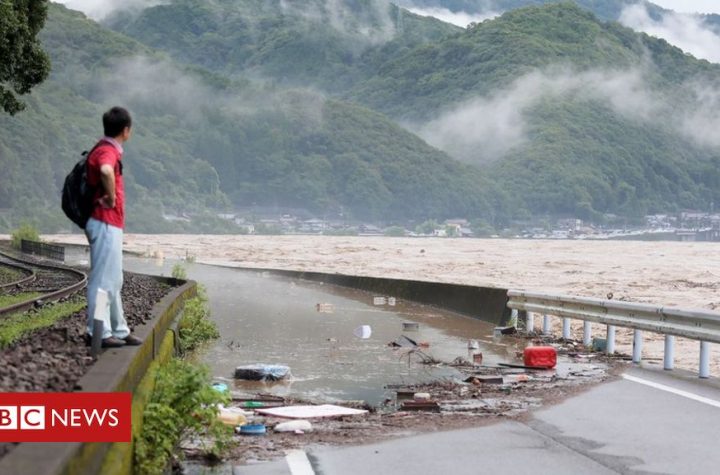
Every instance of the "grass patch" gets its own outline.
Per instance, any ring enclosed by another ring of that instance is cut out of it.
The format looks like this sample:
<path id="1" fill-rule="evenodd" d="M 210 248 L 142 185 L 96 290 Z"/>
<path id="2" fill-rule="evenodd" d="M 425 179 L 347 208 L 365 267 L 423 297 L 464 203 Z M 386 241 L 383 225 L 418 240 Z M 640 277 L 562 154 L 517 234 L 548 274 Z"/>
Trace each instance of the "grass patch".
<path id="1" fill-rule="evenodd" d="M 17 249 L 21 249 L 21 241 L 24 240 L 39 242 L 41 241 L 38 230 L 32 225 L 28 223 L 23 223 L 20 227 L 12 231 L 11 238 L 11 244 L 13 248 Z"/>
<path id="2" fill-rule="evenodd" d="M 214 321 L 210 320 L 210 312 L 206 290 L 202 286 L 198 286 L 198 295 L 186 302 L 183 312 L 178 325 L 178 329 L 181 353 L 184 354 L 193 351 L 199 347 L 204 343 L 220 337 L 219 332 Z"/>
<path id="3" fill-rule="evenodd" d="M 44 294 L 37 292 L 27 292 L 11 295 L 0 295 L 0 308 L 12 305 L 17 303 L 26 301 L 32 299 L 34 299 Z"/>
<path id="4" fill-rule="evenodd" d="M 13 268 L 2 266 L 0 264 L 0 285 L 5 284 L 16 281 L 22 279 L 23 273 Z"/>
<path id="5" fill-rule="evenodd" d="M 21 338 L 39 329 L 48 327 L 62 319 L 78 312 L 86 306 L 86 300 L 77 296 L 75 299 L 59 303 L 51 304 L 43 307 L 37 311 L 12 314 L 0 319 L 0 348 L 5 348 Z"/>
<path id="6" fill-rule="evenodd" d="M 176 447 L 180 440 L 187 437 L 198 437 L 203 443 L 203 449 L 207 457 L 219 459 L 231 443 L 232 428 L 223 424 L 218 418 L 218 404 L 228 404 L 229 396 L 213 389 L 210 384 L 210 377 L 207 368 L 195 365 L 184 360 L 175 358 L 157 371 L 155 386 L 151 400 L 144 409 L 142 431 L 136 440 L 134 457 L 136 472 L 149 475 L 165 473 L 170 458 L 177 452 Z"/>

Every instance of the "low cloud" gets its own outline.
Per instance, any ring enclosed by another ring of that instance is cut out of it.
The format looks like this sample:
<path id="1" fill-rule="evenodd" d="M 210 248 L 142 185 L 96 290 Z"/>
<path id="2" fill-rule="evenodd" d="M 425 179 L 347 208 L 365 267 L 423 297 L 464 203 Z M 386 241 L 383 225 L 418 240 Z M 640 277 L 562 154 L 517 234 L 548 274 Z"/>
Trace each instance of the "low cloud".
<path id="1" fill-rule="evenodd" d="M 83 12 L 89 17 L 96 20 L 103 20 L 112 14 L 118 11 L 139 11 L 143 9 L 158 5 L 170 3 L 170 0 L 55 0 L 59 3 L 64 4 L 69 8 Z"/>
<path id="2" fill-rule="evenodd" d="M 409 11 L 418 15 L 433 17 L 445 22 L 450 23 L 465 28 L 471 23 L 479 23 L 485 20 L 492 19 L 500 15 L 500 12 L 488 11 L 477 13 L 469 13 L 462 11 L 454 12 L 445 8 L 436 7 L 432 8 L 408 7 Z"/>
<path id="3" fill-rule="evenodd" d="M 536 71 L 518 79 L 508 88 L 484 97 L 475 98 L 441 114 L 438 118 L 420 126 L 410 127 L 429 143 L 461 160 L 475 163 L 492 161 L 502 157 L 511 150 L 526 143 L 529 126 L 528 112 L 546 98 L 566 98 L 602 101 L 620 114 L 640 120 L 649 120 L 661 111 L 661 100 L 647 88 L 640 70 L 622 71 L 592 71 L 579 73 L 565 68 L 557 68 L 549 71 Z"/>
<path id="4" fill-rule="evenodd" d="M 720 88 L 716 85 L 705 84 L 696 82 L 685 85 L 685 89 L 689 91 L 689 95 L 692 99 L 691 103 L 692 107 L 688 108 L 682 116 L 681 130 L 687 136 L 693 139 L 701 145 L 709 147 L 716 147 L 720 148 L 720 134 L 717 133 L 720 128 Z"/>
<path id="5" fill-rule="evenodd" d="M 99 94 L 108 102 L 125 104 L 132 109 L 150 108 L 155 111 L 160 110 L 180 118 L 188 124 L 200 124 L 205 122 L 208 114 L 220 112 L 230 117 L 249 116 L 262 111 L 278 111 L 290 118 L 301 113 L 302 117 L 298 122 L 310 127 L 317 125 L 324 119 L 322 113 L 326 98 L 316 91 L 306 90 L 301 91 L 293 90 L 275 93 L 262 91 L 257 87 L 247 87 L 241 91 L 221 92 L 212 88 L 198 78 L 167 61 L 139 56 L 118 61 L 113 70 L 105 77 L 100 86 Z"/>
<path id="6" fill-rule="evenodd" d="M 280 0 L 280 7 L 285 14 L 297 15 L 307 19 L 328 24 L 336 30 L 353 37 L 360 37 L 369 44 L 378 44 L 390 41 L 396 34 L 396 23 L 391 14 L 391 8 L 389 0 L 367 0 L 361 3 L 350 0 L 317 0 L 299 5 L 292 0 Z"/>
<path id="7" fill-rule="evenodd" d="M 643 4 L 637 4 L 625 8 L 622 12 L 619 21 L 626 26 L 663 39 L 698 58 L 705 59 L 712 62 L 720 63 L 720 36 L 706 25 L 700 16 L 696 15 L 670 12 L 664 14 L 662 18 L 658 20 L 652 18 Z"/>

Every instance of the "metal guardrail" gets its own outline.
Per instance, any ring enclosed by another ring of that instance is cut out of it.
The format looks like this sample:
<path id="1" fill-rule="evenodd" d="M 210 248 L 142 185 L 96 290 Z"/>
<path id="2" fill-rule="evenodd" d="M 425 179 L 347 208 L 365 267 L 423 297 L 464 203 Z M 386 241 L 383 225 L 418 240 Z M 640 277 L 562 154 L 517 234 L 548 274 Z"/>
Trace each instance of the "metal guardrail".
<path id="1" fill-rule="evenodd" d="M 685 310 L 673 307 L 661 307 L 645 304 L 569 296 L 560 296 L 538 293 L 510 290 L 508 294 L 508 307 L 516 311 L 526 311 L 527 329 L 534 328 L 533 313 L 543 314 L 543 333 L 550 334 L 550 325 L 549 316 L 563 317 L 563 338 L 570 339 L 570 319 L 576 319 L 584 321 L 583 342 L 586 346 L 592 343 L 590 322 L 598 323 L 607 325 L 606 353 L 613 354 L 615 350 L 615 330 L 617 326 L 634 329 L 633 350 L 633 362 L 640 363 L 642 350 L 642 332 L 647 331 L 665 335 L 664 369 L 673 369 L 674 340 L 676 336 L 700 341 L 700 365 L 699 374 L 701 378 L 709 378 L 709 343 L 720 343 L 720 313 L 695 310 Z"/>
<path id="2" fill-rule="evenodd" d="M 65 247 L 36 241 L 22 240 L 21 241 L 21 250 L 23 253 L 37 255 L 59 261 L 64 262 L 65 258 Z"/>

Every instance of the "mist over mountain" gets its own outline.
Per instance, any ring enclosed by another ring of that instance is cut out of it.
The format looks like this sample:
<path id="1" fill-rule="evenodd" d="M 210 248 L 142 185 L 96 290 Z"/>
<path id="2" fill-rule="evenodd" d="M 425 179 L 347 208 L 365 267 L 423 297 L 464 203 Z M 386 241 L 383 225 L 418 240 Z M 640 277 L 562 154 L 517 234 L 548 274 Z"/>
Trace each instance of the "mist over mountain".
<path id="1" fill-rule="evenodd" d="M 403 217 L 407 219 L 488 212 L 486 180 L 480 171 L 458 163 L 377 113 L 332 99 L 315 90 L 279 88 L 268 81 L 255 82 L 244 79 L 232 79 L 196 66 L 184 65 L 124 35 L 112 31 L 61 6 L 53 5 L 42 39 L 55 65 L 50 80 L 29 97 L 28 112 L 12 117 L 0 116 L 0 158 L 4 172 L 0 178 L 0 220 L 5 229 L 28 215 L 46 229 L 71 229 L 59 210 L 58 196 L 62 180 L 83 149 L 88 149 L 101 134 L 100 115 L 113 104 L 127 105 L 136 117 L 134 137 L 126 146 L 126 168 L 129 230 L 183 230 L 220 231 L 233 229 L 213 214 L 239 206 L 301 207 L 318 214 L 342 213 L 349 218 L 375 220 Z M 165 221 L 163 215 L 194 214 L 193 224 Z"/>
<path id="2" fill-rule="evenodd" d="M 6 229 L 30 215 L 47 230 L 70 229 L 60 212 L 57 198 L 64 174 L 100 134 L 99 117 L 110 105 L 125 104 L 136 117 L 136 134 L 126 149 L 129 231 L 233 231 L 216 213 L 254 206 L 304 209 L 311 213 L 377 222 L 397 222 L 466 217 L 499 226 L 533 216 L 575 216 L 602 222 L 606 213 L 636 218 L 646 213 L 708 208 L 720 199 L 720 143 L 715 132 L 720 124 L 720 66 L 694 58 L 668 42 L 601 19 L 618 19 L 631 1 L 581 2 L 516 8 L 533 2 L 413 2 L 415 10 L 433 6 L 453 11 L 496 12 L 465 29 L 376 0 L 235 0 L 231 1 L 171 0 L 159 2 L 99 2 L 85 7 L 101 24 L 59 5 L 53 5 L 42 40 L 53 61 L 52 77 L 28 98 L 28 111 L 15 117 L 0 116 L 0 197 L 0 228 Z M 193 216 L 191 223 L 163 219 L 169 215 Z M 651 6 L 648 17 L 659 22 Z"/>

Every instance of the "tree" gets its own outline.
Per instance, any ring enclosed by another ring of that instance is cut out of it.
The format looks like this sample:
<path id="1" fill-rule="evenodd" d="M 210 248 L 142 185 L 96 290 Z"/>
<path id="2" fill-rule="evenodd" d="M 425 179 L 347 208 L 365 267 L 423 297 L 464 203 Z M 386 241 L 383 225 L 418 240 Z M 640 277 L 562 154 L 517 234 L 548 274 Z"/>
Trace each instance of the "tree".
<path id="1" fill-rule="evenodd" d="M 0 108 L 12 115 L 24 109 L 25 105 L 15 96 L 28 93 L 32 88 L 46 79 L 50 70 L 50 61 L 48 55 L 42 49 L 37 36 L 44 25 L 47 14 L 48 0 L 0 0 L 0 69 Z"/>

